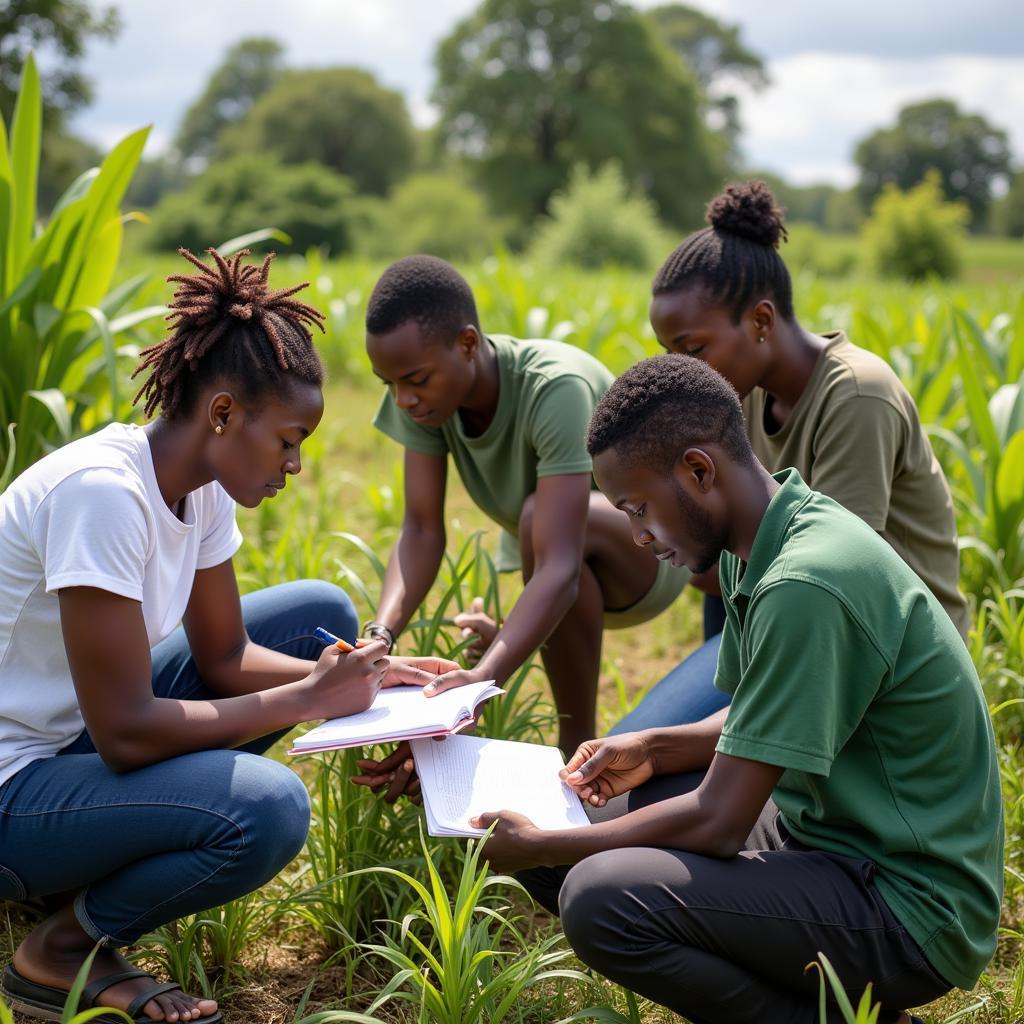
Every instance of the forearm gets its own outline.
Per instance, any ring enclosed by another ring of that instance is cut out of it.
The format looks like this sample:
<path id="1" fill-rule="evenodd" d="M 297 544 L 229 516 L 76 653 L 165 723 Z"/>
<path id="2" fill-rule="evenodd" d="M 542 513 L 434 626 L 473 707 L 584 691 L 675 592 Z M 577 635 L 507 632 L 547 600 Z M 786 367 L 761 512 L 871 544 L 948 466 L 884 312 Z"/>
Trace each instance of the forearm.
<path id="1" fill-rule="evenodd" d="M 548 637 L 575 601 L 579 582 L 579 568 L 553 562 L 538 568 L 525 587 L 494 640 L 477 665 L 476 670 L 481 677 L 492 678 L 501 683 L 513 674 Z"/>
<path id="2" fill-rule="evenodd" d="M 306 677 L 313 669 L 315 662 L 293 657 L 247 641 L 244 645 L 218 665 L 200 672 L 204 682 L 217 696 L 226 698 L 263 692 Z"/>
<path id="3" fill-rule="evenodd" d="M 715 857 L 732 856 L 736 847 L 706 796 L 698 790 L 645 807 L 611 820 L 595 823 L 588 827 L 535 832 L 532 841 L 537 865 L 552 866 L 574 864 L 592 855 L 609 850 L 636 847 L 679 849 Z"/>
<path id="4" fill-rule="evenodd" d="M 429 591 L 436 577 L 444 554 L 445 534 L 404 524 L 388 563 L 375 619 L 389 628 L 396 637 L 410 621 Z"/>
<path id="5" fill-rule="evenodd" d="M 729 709 L 725 707 L 697 723 L 646 730 L 642 733 L 649 753 L 655 775 L 676 774 L 707 769 L 714 758 L 717 746 Z"/>
<path id="6" fill-rule="evenodd" d="M 195 751 L 236 747 L 259 737 L 292 726 L 313 716 L 306 688 L 301 682 L 292 682 L 261 692 L 244 694 L 217 700 L 196 700 L 184 701 L 162 698 L 151 698 L 108 729 L 106 735 L 96 736 L 97 748 L 108 765 L 118 771 L 132 770 Z"/>

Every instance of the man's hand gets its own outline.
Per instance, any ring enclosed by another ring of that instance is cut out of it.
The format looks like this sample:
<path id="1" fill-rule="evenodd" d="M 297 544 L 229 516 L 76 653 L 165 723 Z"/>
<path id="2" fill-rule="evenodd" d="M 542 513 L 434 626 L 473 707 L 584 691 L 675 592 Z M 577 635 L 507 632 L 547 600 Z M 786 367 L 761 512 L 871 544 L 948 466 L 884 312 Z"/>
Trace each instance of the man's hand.
<path id="1" fill-rule="evenodd" d="M 497 823 L 494 830 L 485 843 L 483 855 L 495 870 L 507 872 L 537 866 L 540 862 L 540 847 L 543 842 L 543 833 L 525 815 L 509 810 L 503 810 L 496 812 L 487 812 L 473 817 L 469 823 L 475 827 L 486 829 L 493 823 Z"/>
<path id="2" fill-rule="evenodd" d="M 380 761 L 365 759 L 356 762 L 362 774 L 351 777 L 350 781 L 356 784 L 365 786 L 376 792 L 382 792 L 385 802 L 394 804 L 403 793 L 416 804 L 421 803 L 420 781 L 415 771 L 415 766 L 409 742 L 405 741 L 399 744 L 395 751 Z"/>
<path id="3" fill-rule="evenodd" d="M 560 773 L 561 778 L 585 801 L 596 807 L 603 807 L 613 797 L 629 791 L 650 779 L 654 773 L 654 765 L 643 733 L 637 732 L 596 739 L 581 744 Z"/>
<path id="4" fill-rule="evenodd" d="M 458 663 L 439 657 L 391 657 L 389 668 L 383 679 L 382 687 L 405 685 L 425 686 L 440 676 L 461 670 Z"/>
<path id="5" fill-rule="evenodd" d="M 484 598 L 475 596 L 469 610 L 457 614 L 453 620 L 455 626 L 460 628 L 463 641 L 475 636 L 477 638 L 464 651 L 467 662 L 472 665 L 476 664 L 493 642 L 500 628 L 500 623 L 491 618 L 484 610 Z"/>

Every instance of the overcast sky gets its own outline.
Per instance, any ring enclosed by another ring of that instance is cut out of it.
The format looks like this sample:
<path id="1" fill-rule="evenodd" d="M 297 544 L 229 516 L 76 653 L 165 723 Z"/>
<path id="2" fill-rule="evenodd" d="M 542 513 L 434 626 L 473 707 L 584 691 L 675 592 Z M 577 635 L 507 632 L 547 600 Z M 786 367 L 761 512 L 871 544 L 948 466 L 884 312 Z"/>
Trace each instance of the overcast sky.
<path id="1" fill-rule="evenodd" d="M 776 171 L 797 182 L 826 181 L 847 185 L 855 179 L 851 156 L 855 141 L 874 128 L 891 123 L 900 105 L 939 95 L 953 98 L 966 110 L 980 113 L 1007 132 L 1018 164 L 1024 164 L 1024 3 L 1012 0 L 976 0 L 945 5 L 929 0 L 862 0 L 858 3 L 785 0 L 699 0 L 698 5 L 724 20 L 741 25 L 743 42 L 765 59 L 773 84 L 758 94 L 737 89 L 742 98 L 743 148 L 750 166 Z M 142 124 L 153 123 L 150 153 L 164 147 L 228 46 L 247 35 L 270 35 L 282 41 L 290 66 L 358 65 L 373 70 L 384 83 L 404 91 L 417 124 L 429 124 L 434 115 L 429 103 L 435 44 L 476 6 L 476 0 L 173 0 L 119 0 L 124 27 L 116 43 L 91 43 L 85 65 L 95 85 L 95 103 L 77 116 L 74 130 L 107 146 Z M 656 0 L 637 0 L 636 6 L 651 6 Z"/>

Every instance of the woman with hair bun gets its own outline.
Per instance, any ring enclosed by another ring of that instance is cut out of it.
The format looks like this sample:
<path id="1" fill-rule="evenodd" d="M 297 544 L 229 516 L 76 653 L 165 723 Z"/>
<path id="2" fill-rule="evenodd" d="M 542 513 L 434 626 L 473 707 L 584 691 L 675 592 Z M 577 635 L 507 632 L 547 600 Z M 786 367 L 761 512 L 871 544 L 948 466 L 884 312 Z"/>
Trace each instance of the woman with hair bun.
<path id="1" fill-rule="evenodd" d="M 864 520 L 895 549 L 935 595 L 965 639 L 971 626 L 968 605 L 958 588 L 959 566 L 958 543 L 950 491 L 921 424 L 915 404 L 889 364 L 852 343 L 841 329 L 817 335 L 799 324 L 794 311 L 790 275 L 778 251 L 787 234 L 782 212 L 765 182 L 753 181 L 728 187 L 707 206 L 708 227 L 691 234 L 667 259 L 653 280 L 650 319 L 659 343 L 668 351 L 697 357 L 722 374 L 739 393 L 754 454 L 771 473 L 793 465 L 810 487 L 829 496 Z M 713 685 L 723 615 L 716 567 L 692 580 L 705 594 L 705 644 L 647 694 L 641 704 L 611 731 L 616 732 L 697 721 L 728 703 Z"/>
<path id="2" fill-rule="evenodd" d="M 145 427 L 116 423 L 53 452 L 25 471 L 0 499 L 0 899 L 36 899 L 50 914 L 23 939 L 2 977 L 2 996 L 27 1017 L 59 1020 L 70 988 L 90 951 L 98 947 L 80 1006 L 119 1008 L 135 1020 L 212 1024 L 223 1019 L 215 1001 L 188 995 L 172 982 L 159 984 L 116 951 L 163 924 L 250 893 L 271 878 L 301 850 L 309 824 L 309 799 L 302 781 L 283 764 L 258 756 L 295 723 L 364 711 L 382 684 L 424 683 L 458 666 L 438 659 L 389 659 L 383 640 L 343 655 L 337 645 L 324 648 L 312 631 L 320 623 L 351 643 L 359 625 L 350 599 L 337 586 L 317 580 L 295 581 L 240 597 L 231 559 L 243 540 L 234 520 L 236 503 L 251 508 L 278 494 L 301 468 L 300 446 L 321 422 L 324 372 L 309 329 L 322 326 L 322 313 L 291 296 L 306 285 L 275 291 L 269 287 L 270 256 L 259 267 L 209 250 L 213 266 L 180 249 L 198 273 L 170 277 L 177 285 L 167 338 L 143 353 L 145 413 L 160 415 Z"/>

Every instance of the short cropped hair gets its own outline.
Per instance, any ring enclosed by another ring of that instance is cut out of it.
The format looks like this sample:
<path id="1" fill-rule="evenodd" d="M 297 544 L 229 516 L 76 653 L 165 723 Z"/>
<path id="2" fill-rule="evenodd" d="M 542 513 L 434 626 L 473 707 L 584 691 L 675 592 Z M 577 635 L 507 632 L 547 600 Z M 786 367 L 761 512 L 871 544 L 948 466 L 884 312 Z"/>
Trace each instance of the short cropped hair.
<path id="1" fill-rule="evenodd" d="M 683 354 L 663 354 L 641 361 L 619 377 L 599 401 L 591 418 L 586 440 L 588 451 L 593 457 L 608 449 L 615 449 L 618 455 L 658 470 L 668 471 L 686 448 L 711 444 L 720 445 L 737 463 L 750 464 L 754 457 L 746 433 L 740 401 L 736 392 L 727 380 L 700 360 Z"/>
<path id="2" fill-rule="evenodd" d="M 366 329 L 369 334 L 380 336 L 395 330 L 411 320 L 417 323 L 426 338 L 440 337 L 450 342 L 468 324 L 480 329 L 475 301 L 469 285 L 453 266 L 439 258 L 427 255 L 415 255 L 401 259 L 387 268 L 375 286 L 369 300 L 366 316 Z"/>

